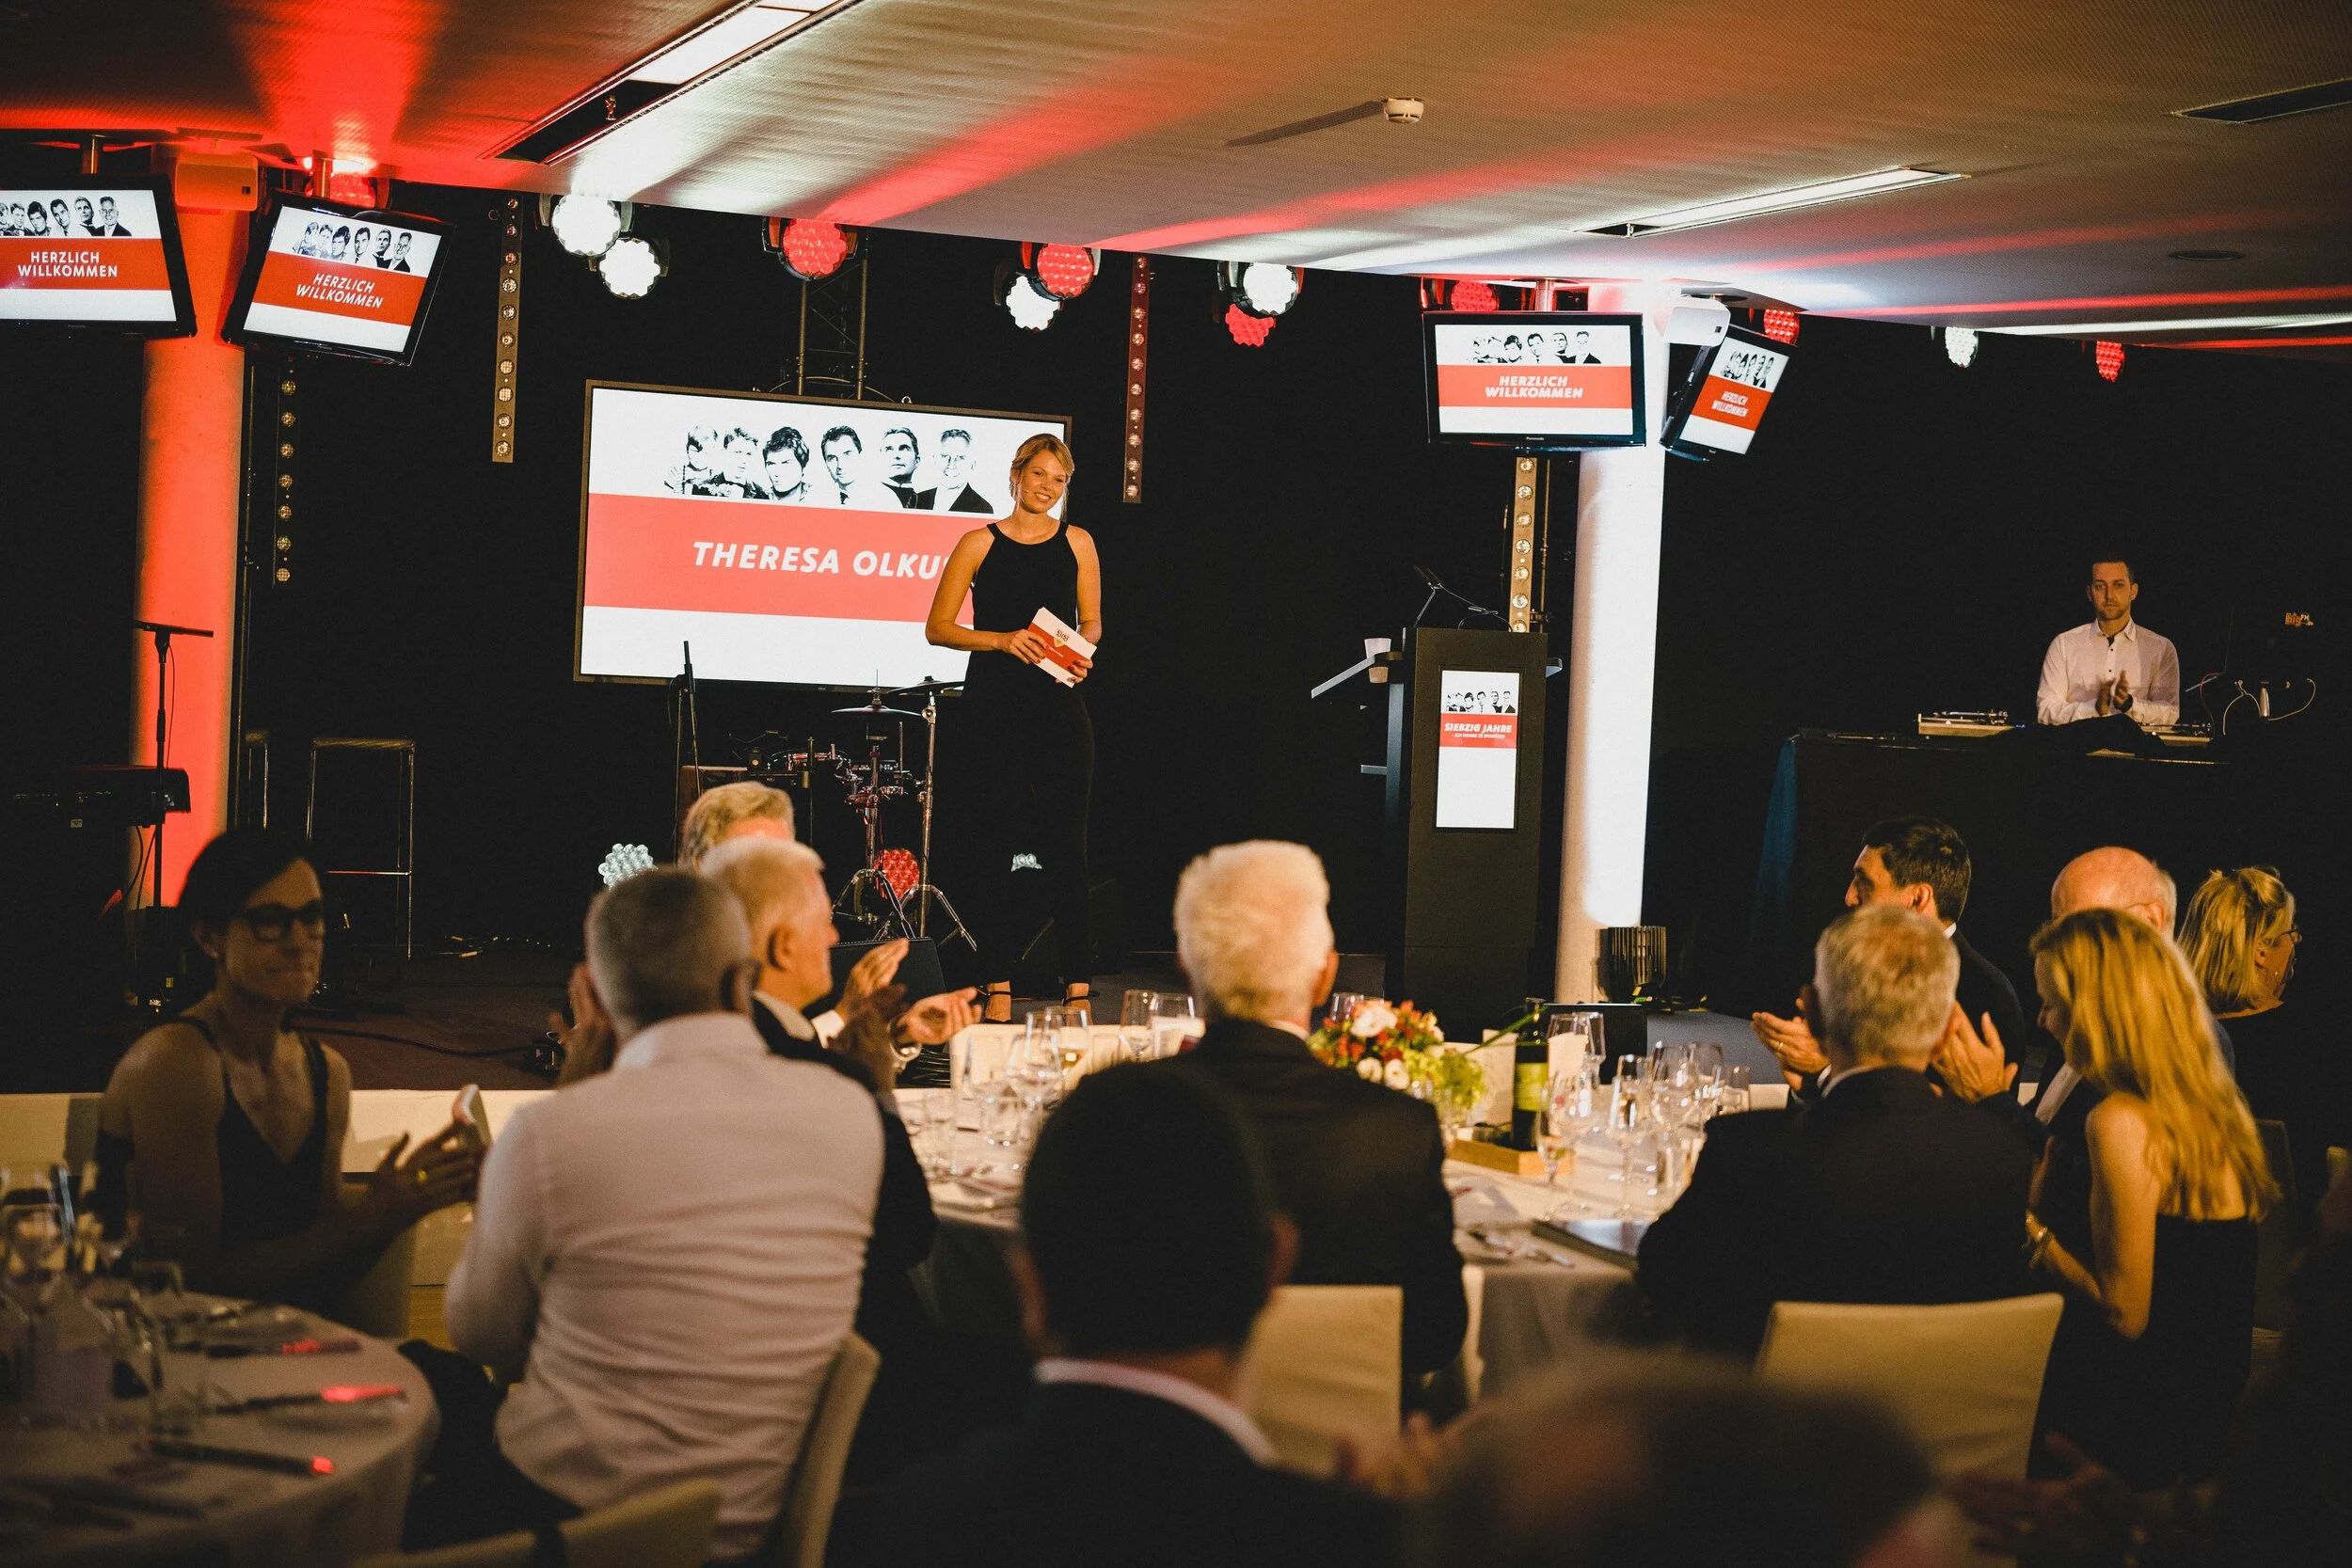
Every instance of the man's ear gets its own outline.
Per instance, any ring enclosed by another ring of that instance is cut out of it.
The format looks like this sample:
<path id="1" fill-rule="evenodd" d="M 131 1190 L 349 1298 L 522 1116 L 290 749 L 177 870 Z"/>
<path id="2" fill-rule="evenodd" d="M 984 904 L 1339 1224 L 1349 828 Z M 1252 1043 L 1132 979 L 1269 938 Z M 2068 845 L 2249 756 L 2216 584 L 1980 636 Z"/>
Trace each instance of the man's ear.
<path id="1" fill-rule="evenodd" d="M 747 959 L 730 967 L 721 986 L 722 1010 L 749 1015 L 753 1006 L 760 969 L 756 960 Z"/>
<path id="2" fill-rule="evenodd" d="M 1015 1286 L 1024 1337 L 1034 1356 L 1041 1358 L 1057 1351 L 1049 1326 L 1045 1292 L 1033 1260 L 1025 1244 L 1015 1242 L 1004 1249 L 1005 1261 Z"/>
<path id="3" fill-rule="evenodd" d="M 1906 907 L 1943 925 L 1942 915 L 1936 907 L 1934 892 L 1927 883 L 1917 883 L 1904 889 Z"/>

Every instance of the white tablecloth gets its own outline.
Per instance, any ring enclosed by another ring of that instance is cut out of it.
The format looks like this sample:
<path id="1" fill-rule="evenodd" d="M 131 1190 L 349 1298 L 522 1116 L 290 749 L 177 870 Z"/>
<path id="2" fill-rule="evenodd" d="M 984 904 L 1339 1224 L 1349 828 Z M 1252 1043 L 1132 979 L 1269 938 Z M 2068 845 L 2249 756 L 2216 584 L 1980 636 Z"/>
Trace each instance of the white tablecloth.
<path id="1" fill-rule="evenodd" d="M 396 1549 L 415 1474 L 437 1430 L 437 1410 L 421 1372 L 388 1342 L 361 1336 L 358 1354 L 213 1359 L 174 1354 L 167 1356 L 166 1386 L 209 1372 L 216 1402 L 312 1390 L 330 1385 L 401 1385 L 406 1395 L 370 1406 L 311 1407 L 209 1418 L 191 1441 L 333 1461 L 332 1475 L 304 1478 L 199 1462 L 153 1489 L 159 1496 L 203 1505 L 204 1517 L 189 1521 L 121 1511 L 133 1528 L 29 1524 L 16 1512 L 0 1513 L 0 1560 L 12 1565 L 142 1562 L 211 1546 L 237 1568 L 334 1568 L 372 1553 Z M 90 1432 L 21 1424 L 15 1407 L 0 1407 L 0 1488 L 15 1477 L 107 1477 L 135 1457 L 139 1435 L 134 1431 Z M 355 1338 L 351 1331 L 310 1318 L 306 1330 L 326 1340 Z M 123 1415 L 144 1418 L 145 1400 L 117 1402 Z"/>

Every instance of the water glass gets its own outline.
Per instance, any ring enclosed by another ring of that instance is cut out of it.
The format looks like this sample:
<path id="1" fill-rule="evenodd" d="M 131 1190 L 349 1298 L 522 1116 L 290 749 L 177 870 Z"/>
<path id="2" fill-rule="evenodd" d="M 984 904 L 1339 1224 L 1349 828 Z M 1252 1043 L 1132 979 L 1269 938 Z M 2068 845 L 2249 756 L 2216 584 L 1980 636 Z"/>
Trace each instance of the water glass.
<path id="1" fill-rule="evenodd" d="M 1619 1185 L 1618 1218 L 1632 1218 L 1633 1171 L 1633 1147 L 1638 1140 L 1645 1118 L 1645 1060 L 1629 1054 L 1618 1057 L 1616 1074 L 1612 1084 L 1605 1123 L 1608 1137 L 1618 1154 L 1618 1167 L 1611 1180 Z"/>
<path id="2" fill-rule="evenodd" d="M 1732 1065 L 1725 1067 L 1717 1115 L 1743 1114 L 1751 1108 L 1751 1070 L 1746 1065 Z"/>
<path id="3" fill-rule="evenodd" d="M 1175 993 L 1155 993 L 1152 1006 L 1152 1053 L 1155 1057 L 1166 1058 L 1179 1053 L 1184 1048 L 1184 1040 L 1195 1032 L 1195 1012 L 1193 999 L 1189 992 Z"/>
<path id="4" fill-rule="evenodd" d="M 1563 1163 L 1569 1168 L 1573 1189 L 1577 1145 L 1604 1117 L 1594 1065 L 1581 1062 L 1575 1070 L 1554 1074 L 1549 1082 L 1547 1100 L 1539 1124 L 1536 1148 L 1547 1168 L 1547 1186 L 1556 1186 L 1556 1177 Z"/>
<path id="5" fill-rule="evenodd" d="M 1352 1020 L 1354 1013 L 1365 999 L 1363 993 L 1334 990 L 1330 995 L 1327 1004 L 1324 1020 L 1324 1025 L 1336 1031 L 1344 1030 Z"/>
<path id="6" fill-rule="evenodd" d="M 1693 1069 L 1697 1080 L 1699 1102 L 1699 1119 L 1702 1123 L 1720 1113 L 1720 1103 L 1724 1073 L 1724 1065 L 1722 1046 L 1714 1042 L 1699 1042 L 1693 1048 Z"/>
<path id="7" fill-rule="evenodd" d="M 1123 1055 L 1130 1061 L 1148 1061 L 1152 1055 L 1152 1008 L 1157 993 L 1147 990 L 1131 989 L 1124 992 L 1120 1025 L 1120 1037 Z"/>
<path id="8" fill-rule="evenodd" d="M 1539 1027 L 1547 1044 L 1548 1070 L 1554 1074 L 1573 1070 L 1581 1061 L 1597 1064 L 1605 1053 L 1605 1019 L 1598 1012 L 1555 1006 L 1547 1007 Z"/>

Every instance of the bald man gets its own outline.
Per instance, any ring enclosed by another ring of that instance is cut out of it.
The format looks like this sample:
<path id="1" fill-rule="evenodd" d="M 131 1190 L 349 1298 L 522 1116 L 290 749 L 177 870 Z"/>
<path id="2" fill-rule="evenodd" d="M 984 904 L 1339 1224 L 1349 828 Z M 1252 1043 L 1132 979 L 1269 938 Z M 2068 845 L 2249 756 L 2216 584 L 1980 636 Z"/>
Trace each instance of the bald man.
<path id="1" fill-rule="evenodd" d="M 2132 913 L 2169 936 L 2175 927 L 2177 892 L 2173 879 L 2147 856 L 2122 847 L 2105 847 L 2089 850 L 2067 863 L 2053 883 L 2050 899 L 2052 919 L 2088 908 L 2111 908 Z"/>

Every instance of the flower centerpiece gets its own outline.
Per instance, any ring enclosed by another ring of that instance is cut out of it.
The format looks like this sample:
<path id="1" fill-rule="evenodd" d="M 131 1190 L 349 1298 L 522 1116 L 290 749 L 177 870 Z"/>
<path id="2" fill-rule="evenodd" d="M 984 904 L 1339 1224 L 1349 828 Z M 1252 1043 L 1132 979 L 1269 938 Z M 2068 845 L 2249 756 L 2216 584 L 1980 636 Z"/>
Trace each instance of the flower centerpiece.
<path id="1" fill-rule="evenodd" d="M 1476 1107 L 1485 1087 L 1481 1065 L 1468 1052 L 1447 1042 L 1435 1017 L 1406 1001 L 1391 1005 L 1377 998 L 1366 998 L 1346 1019 L 1328 1022 L 1309 1037 L 1310 1049 L 1327 1066 L 1357 1071 L 1362 1077 L 1431 1102 L 1450 1142 Z"/>

